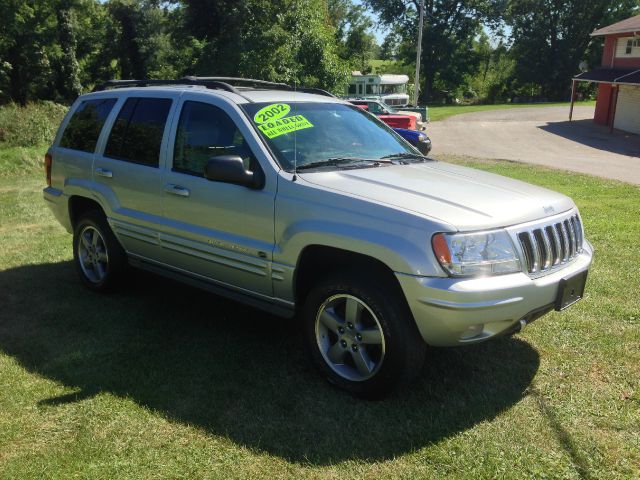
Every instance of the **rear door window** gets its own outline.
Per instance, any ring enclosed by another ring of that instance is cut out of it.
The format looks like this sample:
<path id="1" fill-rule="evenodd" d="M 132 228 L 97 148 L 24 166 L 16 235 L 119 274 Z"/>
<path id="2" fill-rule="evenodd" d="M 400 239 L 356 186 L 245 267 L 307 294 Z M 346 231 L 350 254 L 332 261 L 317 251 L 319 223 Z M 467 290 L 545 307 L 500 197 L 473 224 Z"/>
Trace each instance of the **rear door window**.
<path id="1" fill-rule="evenodd" d="M 171 99 L 151 98 L 129 98 L 120 111 L 112 128 L 105 151 L 105 156 L 112 158 L 154 167 L 158 167 L 161 144 L 166 122 L 172 101 Z"/>
<path id="2" fill-rule="evenodd" d="M 106 119 L 116 102 L 115 98 L 102 98 L 98 99 L 82 101 L 70 119 L 64 131 L 60 141 L 60 147 L 86 152 L 94 153 L 97 141 Z"/>

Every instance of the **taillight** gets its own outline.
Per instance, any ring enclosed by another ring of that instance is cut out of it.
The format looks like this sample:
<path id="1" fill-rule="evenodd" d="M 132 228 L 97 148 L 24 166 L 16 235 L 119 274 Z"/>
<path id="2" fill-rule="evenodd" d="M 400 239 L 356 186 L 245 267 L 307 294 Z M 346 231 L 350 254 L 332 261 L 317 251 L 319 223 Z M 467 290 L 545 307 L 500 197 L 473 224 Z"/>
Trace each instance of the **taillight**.
<path id="1" fill-rule="evenodd" d="M 51 179 L 52 162 L 53 160 L 51 154 L 47 153 L 45 156 L 44 163 L 46 175 L 46 180 L 47 186 L 51 187 L 52 184 Z"/>

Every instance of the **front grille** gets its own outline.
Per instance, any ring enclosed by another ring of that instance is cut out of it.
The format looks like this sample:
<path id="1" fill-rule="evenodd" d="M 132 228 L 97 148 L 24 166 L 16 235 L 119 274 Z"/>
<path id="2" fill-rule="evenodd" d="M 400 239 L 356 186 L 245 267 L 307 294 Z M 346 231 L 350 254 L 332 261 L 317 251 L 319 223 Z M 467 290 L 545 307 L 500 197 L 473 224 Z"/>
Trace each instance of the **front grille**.
<path id="1" fill-rule="evenodd" d="M 557 267 L 570 261 L 583 251 L 583 233 L 581 223 L 578 215 L 573 215 L 564 219 L 523 231 L 517 234 L 524 257 L 525 266 L 529 274 L 540 274 Z"/>

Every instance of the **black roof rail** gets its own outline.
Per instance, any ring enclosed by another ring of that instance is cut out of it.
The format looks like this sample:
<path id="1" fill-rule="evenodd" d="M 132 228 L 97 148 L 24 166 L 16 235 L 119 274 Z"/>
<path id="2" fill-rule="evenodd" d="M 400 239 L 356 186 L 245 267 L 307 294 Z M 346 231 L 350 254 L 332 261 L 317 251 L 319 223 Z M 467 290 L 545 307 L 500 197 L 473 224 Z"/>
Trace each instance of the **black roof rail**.
<path id="1" fill-rule="evenodd" d="M 180 79 L 145 79 L 137 80 L 133 79 L 117 80 L 110 80 L 101 84 L 96 86 L 92 91 L 101 91 L 110 88 L 141 87 L 159 85 L 201 85 L 207 87 L 220 89 L 236 93 L 237 89 L 227 83 L 207 78 L 204 79 L 196 77 L 184 77 Z"/>
<path id="2" fill-rule="evenodd" d="M 304 93 L 308 93 L 322 95 L 337 98 L 335 95 L 323 89 L 312 87 L 301 87 L 296 90 Z"/>
<path id="3" fill-rule="evenodd" d="M 111 88 L 140 87 L 168 85 L 198 85 L 213 89 L 218 89 L 234 93 L 242 97 L 251 102 L 237 87 L 242 88 L 253 87 L 292 91 L 299 91 L 305 93 L 317 94 L 337 98 L 328 91 L 319 88 L 303 87 L 298 88 L 284 83 L 266 81 L 262 80 L 233 77 L 206 77 L 186 76 L 180 79 L 145 79 L 137 80 L 133 79 L 117 80 L 110 80 L 96 86 L 93 91 L 101 91 Z"/>

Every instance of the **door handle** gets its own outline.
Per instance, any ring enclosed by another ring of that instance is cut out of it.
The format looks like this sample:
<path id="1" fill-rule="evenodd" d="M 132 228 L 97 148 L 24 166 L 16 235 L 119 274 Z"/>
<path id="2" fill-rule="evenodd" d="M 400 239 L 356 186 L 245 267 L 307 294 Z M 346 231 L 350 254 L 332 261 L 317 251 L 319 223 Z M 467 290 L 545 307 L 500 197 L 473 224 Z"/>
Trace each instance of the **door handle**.
<path id="1" fill-rule="evenodd" d="M 113 176 L 113 172 L 109 170 L 101 168 L 96 168 L 95 173 L 100 176 L 108 178 L 112 178 Z"/>
<path id="2" fill-rule="evenodd" d="M 164 191 L 167 193 L 179 196 L 185 197 L 189 197 L 190 193 L 190 190 L 186 188 L 179 185 L 171 184 L 169 184 L 165 186 Z"/>

